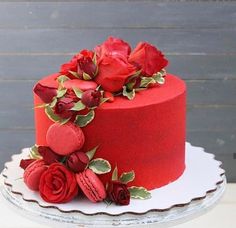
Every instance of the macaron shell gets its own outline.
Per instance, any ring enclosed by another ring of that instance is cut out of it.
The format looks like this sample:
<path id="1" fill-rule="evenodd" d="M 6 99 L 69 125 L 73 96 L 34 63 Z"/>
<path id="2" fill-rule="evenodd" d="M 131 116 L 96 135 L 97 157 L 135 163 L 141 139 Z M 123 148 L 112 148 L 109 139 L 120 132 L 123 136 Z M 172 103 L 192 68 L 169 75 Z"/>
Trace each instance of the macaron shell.
<path id="1" fill-rule="evenodd" d="M 96 82 L 92 81 L 87 81 L 78 79 L 74 79 L 72 80 L 68 80 L 64 82 L 64 87 L 68 89 L 73 88 L 78 88 L 82 90 L 82 91 L 91 90 L 95 90 L 97 88 L 98 84 Z"/>
<path id="2" fill-rule="evenodd" d="M 55 124 L 51 125 L 47 132 L 46 139 L 48 146 L 56 153 L 60 155 L 68 155 L 76 151 L 81 149 L 84 143 L 85 139 L 83 132 L 80 127 L 70 122 L 66 124 L 54 123 Z"/>
<path id="3" fill-rule="evenodd" d="M 103 200 L 106 198 L 106 192 L 103 184 L 101 181 L 93 171 L 89 169 L 86 169 L 85 171 L 76 175 L 76 179 L 78 184 L 83 192 L 87 197 L 89 200 L 95 203 Z"/>
<path id="4" fill-rule="evenodd" d="M 41 175 L 47 170 L 47 166 L 45 165 L 44 161 L 40 159 L 41 160 L 37 160 L 29 165 L 25 170 L 24 175 L 24 181 L 28 188 L 34 191 L 37 191 L 39 188 L 39 184 Z"/>

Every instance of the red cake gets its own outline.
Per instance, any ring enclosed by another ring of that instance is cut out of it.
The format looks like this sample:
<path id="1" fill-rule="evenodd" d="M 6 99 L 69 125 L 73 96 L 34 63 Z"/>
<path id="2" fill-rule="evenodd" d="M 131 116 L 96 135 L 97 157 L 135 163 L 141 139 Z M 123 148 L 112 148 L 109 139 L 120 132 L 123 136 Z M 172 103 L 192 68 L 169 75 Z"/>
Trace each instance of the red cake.
<path id="1" fill-rule="evenodd" d="M 186 87 L 183 80 L 165 71 L 168 62 L 162 53 L 154 46 L 146 42 L 140 42 L 132 52 L 128 43 L 118 38 L 110 37 L 102 44 L 97 46 L 93 51 L 83 50 L 72 58 L 69 62 L 62 65 L 59 72 L 45 77 L 35 85 L 34 90 L 36 144 L 37 152 L 33 151 L 33 156 L 40 157 L 44 160 L 43 164 L 49 167 L 41 179 L 39 189 L 43 199 L 47 201 L 60 203 L 71 200 L 76 194 L 77 188 L 90 190 L 83 193 L 93 202 L 102 200 L 107 197 L 116 204 L 127 205 L 130 198 L 150 198 L 149 190 L 155 189 L 174 181 L 181 176 L 185 168 L 185 139 Z M 52 196 L 53 192 L 46 196 L 48 180 L 50 180 L 50 185 L 47 189 L 58 188 L 59 183 L 57 174 L 53 180 L 53 174 L 55 169 L 77 178 L 70 181 L 79 183 L 70 190 L 74 194 L 64 198 Z M 22 161 L 21 167 L 26 168 L 29 161 Z M 119 191 L 123 191 L 121 199 L 117 196 Z M 99 178 L 95 175 L 99 173 Z"/>
<path id="2" fill-rule="evenodd" d="M 120 171 L 127 171 L 132 167 L 136 173 L 135 184 L 147 187 L 149 189 L 153 189 L 169 183 L 175 180 L 183 173 L 185 166 L 185 123 L 186 101 L 186 90 L 185 83 L 176 76 L 167 74 L 165 85 L 147 89 L 136 94 L 135 98 L 131 101 L 123 97 L 116 97 L 114 102 L 110 103 L 105 103 L 97 108 L 95 118 L 92 123 L 83 128 L 84 133 L 90 140 L 86 141 L 84 146 L 85 151 L 91 148 L 95 145 L 100 145 L 95 156 L 106 158 L 114 167 L 117 162 Z M 49 127 L 53 122 L 48 118 L 43 109 L 35 109 L 36 144 L 41 145 L 47 145 L 46 138 L 46 134 Z M 40 82 L 45 85 L 52 85 L 52 81 L 59 75 L 55 74 L 45 78 Z M 41 99 L 36 95 L 34 95 L 35 105 L 38 105 L 42 103 Z"/>

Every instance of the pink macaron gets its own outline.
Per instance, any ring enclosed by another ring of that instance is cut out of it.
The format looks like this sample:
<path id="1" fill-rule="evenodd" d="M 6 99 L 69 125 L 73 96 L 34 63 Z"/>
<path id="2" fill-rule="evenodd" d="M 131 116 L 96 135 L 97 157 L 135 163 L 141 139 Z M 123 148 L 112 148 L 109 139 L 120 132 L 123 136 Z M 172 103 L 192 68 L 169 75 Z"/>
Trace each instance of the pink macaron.
<path id="1" fill-rule="evenodd" d="M 44 161 L 41 159 L 35 161 L 28 166 L 27 167 L 24 172 L 24 181 L 28 188 L 34 191 L 37 191 L 39 188 L 39 184 L 41 175 L 47 170 L 47 166 L 46 166 Z"/>
<path id="2" fill-rule="evenodd" d="M 68 89 L 73 88 L 78 88 L 83 91 L 90 90 L 95 90 L 97 88 L 98 84 L 96 82 L 92 81 L 87 81 L 78 79 L 74 79 L 72 80 L 68 80 L 64 82 L 64 87 Z"/>
<path id="3" fill-rule="evenodd" d="M 92 170 L 88 169 L 87 169 L 81 173 L 77 174 L 76 175 L 76 179 L 78 184 L 83 192 L 87 197 L 89 200 L 95 203 L 103 200 L 106 198 L 106 191 L 104 186 L 100 179 L 97 176 Z"/>
<path id="4" fill-rule="evenodd" d="M 56 153 L 63 156 L 68 155 L 76 151 L 81 149 L 84 143 L 85 139 L 83 132 L 80 127 L 70 122 L 69 122 L 65 124 L 55 123 L 49 127 L 49 128 L 46 135 L 46 140 L 49 147 Z"/>

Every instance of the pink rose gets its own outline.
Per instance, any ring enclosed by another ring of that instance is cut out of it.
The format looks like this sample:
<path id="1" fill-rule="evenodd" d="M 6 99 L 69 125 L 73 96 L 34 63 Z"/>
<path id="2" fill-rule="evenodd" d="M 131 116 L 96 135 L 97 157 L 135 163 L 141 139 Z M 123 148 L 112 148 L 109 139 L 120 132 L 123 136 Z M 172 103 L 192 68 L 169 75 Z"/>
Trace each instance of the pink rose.
<path id="1" fill-rule="evenodd" d="M 144 42 L 140 42 L 136 47 L 131 53 L 129 57 L 128 61 L 136 66 L 140 69 L 142 70 L 142 74 L 146 76 L 151 76 L 156 73 L 163 69 L 163 68 L 167 66 L 168 62 L 165 58 L 161 51 L 160 51 L 154 46 L 148 43 Z"/>

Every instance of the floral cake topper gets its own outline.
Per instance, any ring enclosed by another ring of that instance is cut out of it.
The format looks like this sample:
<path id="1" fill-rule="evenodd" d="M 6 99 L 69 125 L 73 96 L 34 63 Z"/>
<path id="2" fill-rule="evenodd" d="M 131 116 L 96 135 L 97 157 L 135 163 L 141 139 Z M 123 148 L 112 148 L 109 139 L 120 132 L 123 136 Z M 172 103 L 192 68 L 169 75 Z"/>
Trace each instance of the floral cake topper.
<path id="1" fill-rule="evenodd" d="M 54 122 L 48 130 L 46 136 L 47 146 L 43 145 L 36 145 L 31 148 L 30 157 L 21 161 L 20 165 L 24 170 L 24 181 L 28 188 L 34 191 L 39 191 L 43 200 L 53 203 L 66 203 L 77 197 L 79 188 L 89 200 L 93 202 L 104 201 L 108 203 L 114 202 L 118 205 L 128 205 L 130 202 L 130 198 L 143 199 L 147 199 L 152 196 L 145 187 L 137 186 L 129 186 L 136 176 L 134 171 L 122 173 L 119 177 L 117 166 L 113 168 L 110 181 L 105 186 L 98 176 L 99 175 L 111 172 L 112 168 L 108 160 L 95 156 L 98 146 L 88 151 L 84 151 L 83 147 L 86 140 L 89 140 L 89 136 L 85 137 L 82 129 L 92 122 L 95 117 L 96 109 L 105 102 L 114 102 L 116 96 L 124 96 L 124 99 L 134 100 L 136 92 L 148 89 L 157 85 L 164 84 L 166 72 L 164 68 L 167 66 L 168 62 L 162 53 L 154 46 L 146 42 L 141 42 L 131 51 L 130 45 L 126 42 L 118 38 L 110 37 L 103 43 L 95 47 L 94 51 L 88 50 L 82 50 L 77 54 L 68 62 L 62 65 L 56 81 L 56 85 L 50 86 L 46 86 L 39 82 L 34 86 L 34 93 L 44 102 L 34 108 L 43 108 L 48 118 Z"/>

